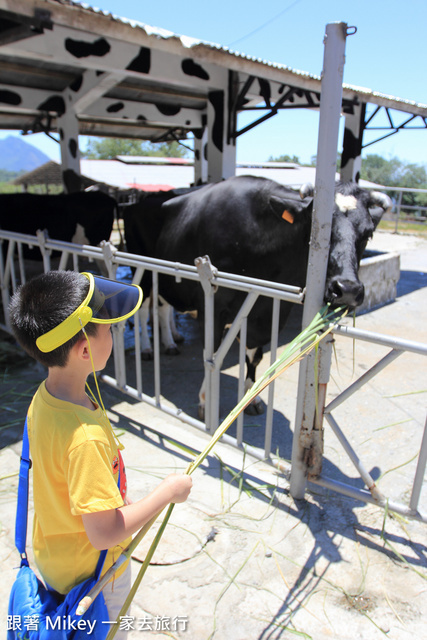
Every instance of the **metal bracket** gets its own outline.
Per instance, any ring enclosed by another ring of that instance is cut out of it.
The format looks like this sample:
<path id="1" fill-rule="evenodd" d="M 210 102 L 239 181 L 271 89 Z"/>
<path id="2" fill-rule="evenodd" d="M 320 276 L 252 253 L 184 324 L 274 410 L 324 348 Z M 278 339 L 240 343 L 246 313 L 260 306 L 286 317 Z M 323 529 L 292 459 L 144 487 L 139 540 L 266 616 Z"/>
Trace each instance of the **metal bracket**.
<path id="1" fill-rule="evenodd" d="M 212 292 L 212 288 L 215 294 L 218 289 L 218 285 L 214 283 L 214 281 L 218 275 L 218 271 L 212 264 L 210 260 L 209 256 L 197 257 L 194 262 L 199 274 L 201 283 L 205 293 L 208 294 Z"/>
<path id="2" fill-rule="evenodd" d="M 110 278 L 115 279 L 116 269 L 113 263 L 114 257 L 118 250 L 114 245 L 107 241 L 102 241 L 101 246 L 109 277 Z"/>

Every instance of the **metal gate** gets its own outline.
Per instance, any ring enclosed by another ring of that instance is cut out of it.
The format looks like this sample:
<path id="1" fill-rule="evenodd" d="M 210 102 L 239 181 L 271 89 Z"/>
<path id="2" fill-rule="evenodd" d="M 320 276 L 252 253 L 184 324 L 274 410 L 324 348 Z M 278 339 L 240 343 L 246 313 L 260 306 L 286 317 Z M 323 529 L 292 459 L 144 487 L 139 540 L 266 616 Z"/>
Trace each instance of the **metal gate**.
<path id="1" fill-rule="evenodd" d="M 134 387 L 128 381 L 132 365 L 125 353 L 125 336 L 126 322 L 113 326 L 114 344 L 114 376 L 102 375 L 104 382 L 134 399 L 147 403 L 161 411 L 201 430 L 212 433 L 219 424 L 220 382 L 221 366 L 236 336 L 240 334 L 238 400 L 244 395 L 246 321 L 251 308 L 260 294 L 273 300 L 270 359 L 271 363 L 275 362 L 279 341 L 278 324 L 280 301 L 284 300 L 299 304 L 303 302 L 304 292 L 295 287 L 246 278 L 216 271 L 205 257 L 199 259 L 197 267 L 142 257 L 117 251 L 111 243 L 105 243 L 100 248 L 51 240 L 42 233 L 35 237 L 0 230 L 0 273 L 3 309 L 5 316 L 0 325 L 5 331 L 10 331 L 7 314 L 10 295 L 20 283 L 27 280 L 26 268 L 28 264 L 23 258 L 23 245 L 40 246 L 44 264 L 39 268 L 45 272 L 53 268 L 65 268 L 71 261 L 74 269 L 79 271 L 79 259 L 90 260 L 96 272 L 103 272 L 114 278 L 119 267 L 131 267 L 135 270 L 133 280 L 138 282 L 144 270 L 149 269 L 153 275 L 153 307 L 154 395 L 148 395 L 143 389 L 139 315 L 135 317 L 134 335 L 135 353 L 132 376 L 137 381 Z M 205 423 L 164 401 L 161 382 L 161 351 L 157 291 L 159 274 L 166 274 L 177 278 L 199 281 L 205 292 L 206 308 L 203 361 L 208 383 L 206 387 L 206 418 Z M 418 520 L 427 521 L 427 516 L 417 511 L 427 460 L 427 422 L 424 432 L 408 505 L 402 505 L 387 499 L 379 490 L 333 416 L 334 410 L 405 351 L 427 356 L 427 345 L 338 325 L 332 333 L 354 339 L 368 341 L 390 347 L 391 351 L 358 380 L 352 384 L 318 414 L 323 414 L 369 490 L 360 490 L 323 476 L 321 470 L 323 427 L 321 420 L 315 424 L 307 446 L 307 435 L 302 425 L 295 422 L 292 464 L 290 472 L 291 487 L 309 481 L 365 502 L 370 502 Z M 213 353 L 213 317 L 215 288 L 220 286 L 235 289 L 247 293 L 243 305 L 219 350 Z M 269 386 L 263 448 L 251 447 L 245 443 L 243 415 L 239 415 L 235 437 L 224 435 L 224 441 L 238 448 L 243 448 L 256 459 L 263 460 L 289 473 L 277 455 L 271 453 L 274 401 L 274 382 Z M 302 465 L 298 453 L 302 449 L 306 450 L 319 444 L 315 465 Z M 318 376 L 320 401 L 326 397 L 326 387 L 329 377 L 329 365 L 320 369 Z M 51 256 L 54 250 L 61 255 L 53 262 Z M 7 255 L 3 250 L 4 241 L 8 242 Z M 326 350 L 331 350 L 330 342 L 323 345 Z M 298 405 L 303 401 L 299 394 Z M 303 361 L 310 362 L 310 356 Z"/>

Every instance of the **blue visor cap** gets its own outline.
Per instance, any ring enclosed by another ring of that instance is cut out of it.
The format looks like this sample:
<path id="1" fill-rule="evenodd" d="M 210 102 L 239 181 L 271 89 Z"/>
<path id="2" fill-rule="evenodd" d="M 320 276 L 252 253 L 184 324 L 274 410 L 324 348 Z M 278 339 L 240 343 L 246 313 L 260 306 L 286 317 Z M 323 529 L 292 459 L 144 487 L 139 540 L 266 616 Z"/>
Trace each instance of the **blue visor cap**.
<path id="1" fill-rule="evenodd" d="M 36 346 L 43 352 L 49 352 L 64 344 L 86 326 L 88 322 L 103 324 L 117 323 L 125 320 L 134 314 L 140 307 L 143 295 L 140 286 L 119 282 L 85 272 L 81 274 L 89 280 L 89 290 L 85 299 L 74 312 L 61 323 L 48 332 L 36 339 Z"/>
<path id="2" fill-rule="evenodd" d="M 142 292 L 140 287 L 111 280 L 97 275 L 94 279 L 94 287 L 92 295 L 87 304 L 92 311 L 92 315 L 91 322 L 106 323 L 117 323 L 129 317 L 135 313 L 140 306 L 142 301 Z"/>

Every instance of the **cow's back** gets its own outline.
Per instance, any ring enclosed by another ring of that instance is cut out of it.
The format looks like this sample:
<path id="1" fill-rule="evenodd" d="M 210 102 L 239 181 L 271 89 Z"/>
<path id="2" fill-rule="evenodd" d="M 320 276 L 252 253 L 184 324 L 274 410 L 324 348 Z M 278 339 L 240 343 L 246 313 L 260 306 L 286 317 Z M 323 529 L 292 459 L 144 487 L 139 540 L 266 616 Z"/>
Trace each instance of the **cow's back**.
<path id="1" fill-rule="evenodd" d="M 300 207 L 299 195 L 267 179 L 250 176 L 240 176 L 212 185 L 208 185 L 195 192 L 166 202 L 163 207 L 162 229 L 156 247 L 156 257 L 194 265 L 194 258 L 208 254 L 212 263 L 220 270 L 253 277 L 276 280 L 284 275 L 283 268 L 294 282 L 300 275 L 301 252 L 306 247 L 310 224 L 308 217 L 291 225 L 273 213 L 270 204 L 271 195 L 284 198 L 292 196 Z"/>
<path id="2" fill-rule="evenodd" d="M 67 205 L 62 195 L 51 195 L 23 193 L 16 194 L 0 194 L 0 226 L 7 230 L 31 235 L 35 235 L 37 231 L 47 229 L 50 237 L 59 240 L 69 241 L 74 233 L 76 225 L 76 215 L 74 209 L 68 210 Z"/>

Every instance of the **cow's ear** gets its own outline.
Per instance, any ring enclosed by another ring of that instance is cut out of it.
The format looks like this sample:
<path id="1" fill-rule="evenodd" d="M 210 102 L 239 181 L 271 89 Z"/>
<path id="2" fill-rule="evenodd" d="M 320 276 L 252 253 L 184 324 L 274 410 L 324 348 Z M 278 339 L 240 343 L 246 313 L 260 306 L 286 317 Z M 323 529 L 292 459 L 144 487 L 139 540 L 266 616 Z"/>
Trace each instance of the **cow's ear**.
<path id="1" fill-rule="evenodd" d="M 372 191 L 369 197 L 370 199 L 368 204 L 369 212 L 376 228 L 381 219 L 382 215 L 386 212 L 390 211 L 392 207 L 392 201 L 388 195 L 382 192 Z"/>
<path id="2" fill-rule="evenodd" d="M 371 208 L 369 209 L 369 213 L 371 217 L 374 224 L 374 230 L 377 227 L 384 213 L 384 210 L 380 207 L 374 207 L 376 208 Z"/>
<path id="3" fill-rule="evenodd" d="M 300 220 L 302 212 L 306 210 L 311 202 L 307 202 L 308 200 L 303 201 L 296 199 L 286 199 L 271 195 L 269 199 L 270 207 L 275 216 L 289 224 L 294 224 L 295 222 Z"/>

